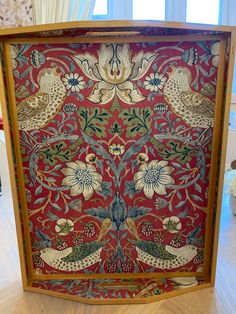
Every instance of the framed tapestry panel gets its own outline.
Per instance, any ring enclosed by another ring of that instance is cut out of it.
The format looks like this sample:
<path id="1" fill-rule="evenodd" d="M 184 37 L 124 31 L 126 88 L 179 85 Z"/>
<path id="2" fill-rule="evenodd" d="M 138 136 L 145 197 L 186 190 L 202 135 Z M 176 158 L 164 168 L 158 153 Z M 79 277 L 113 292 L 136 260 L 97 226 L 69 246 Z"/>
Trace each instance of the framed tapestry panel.
<path id="1" fill-rule="evenodd" d="M 188 29 L 187 25 L 166 23 L 117 23 L 87 22 L 24 28 L 29 32 L 17 35 L 14 30 L 3 35 L 3 62 L 5 73 L 6 98 L 2 97 L 9 143 L 9 154 L 24 285 L 26 289 L 89 302 L 145 302 L 179 293 L 180 286 L 186 286 L 189 291 L 214 284 L 214 277 L 222 182 L 225 146 L 224 137 L 226 130 L 231 82 L 231 73 L 227 70 L 233 61 L 232 28 L 203 28 L 199 26 Z"/>

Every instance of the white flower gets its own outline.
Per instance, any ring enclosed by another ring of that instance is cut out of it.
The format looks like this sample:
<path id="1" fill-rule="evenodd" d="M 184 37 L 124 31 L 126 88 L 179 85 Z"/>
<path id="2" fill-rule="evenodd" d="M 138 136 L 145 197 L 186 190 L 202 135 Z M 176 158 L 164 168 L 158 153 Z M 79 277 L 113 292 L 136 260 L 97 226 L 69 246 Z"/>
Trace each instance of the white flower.
<path id="1" fill-rule="evenodd" d="M 69 220 L 71 219 L 65 219 L 63 218 L 58 220 L 55 227 L 55 231 L 61 235 L 66 235 L 70 233 L 70 232 L 74 230 L 74 225 L 73 221 Z"/>
<path id="2" fill-rule="evenodd" d="M 140 191 L 143 190 L 143 192 L 147 198 L 152 199 L 154 194 L 154 192 L 160 195 L 164 195 L 167 194 L 166 189 L 166 185 L 175 183 L 174 179 L 169 175 L 173 172 L 174 168 L 168 165 L 168 161 L 163 161 L 153 160 L 149 163 L 144 163 L 139 167 L 139 171 L 134 174 L 135 189 Z"/>
<path id="3" fill-rule="evenodd" d="M 156 92 L 159 90 L 163 89 L 164 86 L 168 78 L 164 77 L 164 74 L 154 73 L 156 74 L 152 73 L 150 75 L 146 77 L 146 79 L 143 84 L 144 84 L 145 88 L 146 89 L 151 91 L 151 92 L 155 91 Z"/>
<path id="4" fill-rule="evenodd" d="M 94 166 L 90 164 L 86 164 L 83 162 L 78 160 L 78 161 L 66 163 L 68 168 L 63 168 L 61 171 L 66 177 L 62 180 L 61 185 L 70 187 L 70 195 L 75 196 L 81 194 L 83 194 L 85 200 L 89 200 L 92 196 L 95 191 L 102 191 L 101 184 L 102 180 L 102 176 L 99 174 Z"/>
<path id="5" fill-rule="evenodd" d="M 101 44 L 100 48 L 96 55 L 92 55 L 87 52 L 78 54 L 73 57 L 86 76 L 96 82 L 91 93 L 87 98 L 91 101 L 98 104 L 105 104 L 112 100 L 116 94 L 119 99 L 128 104 L 134 104 L 144 100 L 145 99 L 134 82 L 138 80 L 146 74 L 158 54 L 154 52 L 145 52 L 141 51 L 135 54 L 132 53 L 129 44 Z"/>
<path id="6" fill-rule="evenodd" d="M 78 92 L 83 89 L 85 88 L 85 81 L 84 83 L 83 78 L 81 75 L 80 77 L 78 73 L 69 73 L 71 74 L 66 74 L 64 78 L 62 80 L 66 88 L 67 89 L 71 89 L 72 92 Z"/>
<path id="7" fill-rule="evenodd" d="M 219 60 L 220 48 L 220 42 L 216 42 L 212 45 L 211 50 L 211 54 L 213 55 L 212 62 L 213 66 L 217 67 L 218 65 Z"/>
<path id="8" fill-rule="evenodd" d="M 125 150 L 125 146 L 124 145 L 117 143 L 119 144 L 112 143 L 114 144 L 109 145 L 108 148 L 110 153 L 116 156 L 123 154 Z"/>
<path id="9" fill-rule="evenodd" d="M 175 216 L 170 216 L 172 217 L 166 217 L 163 221 L 163 227 L 164 229 L 169 231 L 171 233 L 176 233 L 181 229 L 182 225 L 179 218 Z"/>

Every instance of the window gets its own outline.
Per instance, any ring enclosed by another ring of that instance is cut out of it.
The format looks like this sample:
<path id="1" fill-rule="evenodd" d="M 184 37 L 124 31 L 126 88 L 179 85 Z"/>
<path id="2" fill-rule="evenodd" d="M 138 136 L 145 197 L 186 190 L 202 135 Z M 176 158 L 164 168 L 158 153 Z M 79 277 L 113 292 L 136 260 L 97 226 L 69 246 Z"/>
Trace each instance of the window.
<path id="1" fill-rule="evenodd" d="M 157 20 L 165 20 L 165 0 L 133 0 L 133 10 L 132 15 L 133 19 L 138 20 L 146 20 L 150 19 Z"/>
<path id="2" fill-rule="evenodd" d="M 98 0 L 100 1 L 96 1 L 95 4 L 94 8 L 93 15 L 107 15 L 108 11 L 107 4 L 107 0 Z"/>
<path id="3" fill-rule="evenodd" d="M 187 12 L 186 21 L 189 22 L 193 23 L 214 24 L 218 24 L 219 22 L 219 0 L 187 0 Z"/>
<path id="4" fill-rule="evenodd" d="M 93 12 L 92 17 L 93 20 L 108 19 L 109 19 L 109 14 L 108 14 L 111 9 L 112 8 L 109 8 L 108 0 L 96 0 L 95 3 Z"/>
<path id="5" fill-rule="evenodd" d="M 235 12 L 236 5 L 236 0 L 95 0 L 95 6 L 93 12 L 92 19 L 115 19 L 113 20 L 122 19 L 147 20 L 159 20 L 178 21 L 194 23 L 215 24 L 220 24 L 223 18 L 224 24 L 228 24 L 227 18 L 230 13 Z"/>

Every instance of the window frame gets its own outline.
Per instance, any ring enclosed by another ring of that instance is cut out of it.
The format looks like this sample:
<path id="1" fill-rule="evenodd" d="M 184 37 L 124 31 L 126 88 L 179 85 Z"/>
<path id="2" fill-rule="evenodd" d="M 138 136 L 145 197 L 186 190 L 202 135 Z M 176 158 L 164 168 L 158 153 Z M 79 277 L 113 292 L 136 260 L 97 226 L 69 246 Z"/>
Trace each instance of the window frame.
<path id="1" fill-rule="evenodd" d="M 133 8 L 132 4 L 133 0 L 118 0 L 120 1 L 112 0 L 107 0 L 108 8 L 108 15 L 92 15 L 92 20 L 133 20 L 132 14 Z M 186 22 L 187 0 L 165 0 L 165 21 L 173 21 Z M 219 25 L 223 24 L 224 25 L 236 25 L 236 16 L 234 12 L 236 12 L 236 0 L 219 0 Z"/>

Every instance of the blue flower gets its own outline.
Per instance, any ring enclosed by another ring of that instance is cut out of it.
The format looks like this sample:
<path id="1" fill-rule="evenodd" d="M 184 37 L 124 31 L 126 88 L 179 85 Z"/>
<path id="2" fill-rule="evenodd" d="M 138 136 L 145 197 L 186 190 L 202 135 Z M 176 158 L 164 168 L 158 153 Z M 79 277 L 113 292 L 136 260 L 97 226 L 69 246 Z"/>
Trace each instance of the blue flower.
<path id="1" fill-rule="evenodd" d="M 83 77 L 78 74 L 79 73 L 69 73 L 71 74 L 66 74 L 64 78 L 62 79 L 64 84 L 66 88 L 67 89 L 71 89 L 72 92 L 78 92 L 83 89 L 85 88 L 85 82 L 83 81 Z"/>
<path id="2" fill-rule="evenodd" d="M 152 73 L 150 75 L 145 78 L 146 79 L 143 84 L 144 84 L 145 89 L 150 90 L 152 92 L 157 92 L 159 90 L 163 89 L 164 86 L 168 78 L 164 77 L 164 74 L 154 73 L 156 74 Z"/>

